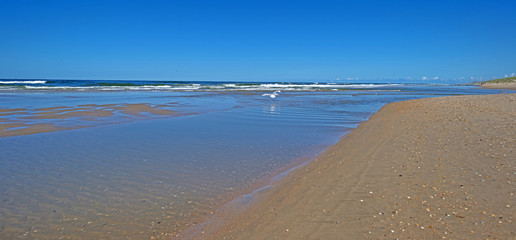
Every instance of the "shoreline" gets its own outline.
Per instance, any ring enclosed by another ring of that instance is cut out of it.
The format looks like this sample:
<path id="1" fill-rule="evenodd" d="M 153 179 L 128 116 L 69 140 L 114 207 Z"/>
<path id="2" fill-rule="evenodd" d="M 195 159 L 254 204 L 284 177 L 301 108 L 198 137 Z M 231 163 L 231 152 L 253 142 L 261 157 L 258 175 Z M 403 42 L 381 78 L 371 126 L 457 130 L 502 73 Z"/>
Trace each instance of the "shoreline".
<path id="1" fill-rule="evenodd" d="M 194 239 L 203 238 L 218 231 L 218 229 L 225 225 L 232 220 L 234 216 L 239 215 L 249 209 L 253 204 L 257 204 L 269 190 L 275 187 L 292 172 L 309 164 L 328 148 L 325 148 L 311 157 L 305 156 L 293 161 L 292 163 L 279 169 L 268 177 L 246 187 L 238 190 L 232 193 L 214 209 L 210 213 L 210 215 L 199 218 L 193 218 L 187 225 L 186 223 L 187 228 L 179 228 L 174 231 L 175 238 L 186 239 Z M 350 132 L 348 131 L 344 131 L 343 136 Z"/>
<path id="2" fill-rule="evenodd" d="M 508 135 L 504 129 L 497 129 L 497 134 L 505 133 L 509 148 L 502 146 L 504 164 L 489 166 L 500 171 L 506 171 L 506 176 L 490 176 L 495 183 L 508 185 L 515 177 L 510 174 L 511 162 L 506 159 L 515 157 L 510 148 L 515 141 L 508 136 L 515 131 L 510 119 L 515 116 L 513 104 L 516 99 L 516 94 L 461 96 L 420 99 L 388 104 L 370 118 L 304 166 L 297 168 L 278 182 L 275 186 L 262 193 L 259 200 L 242 213 L 225 213 L 230 220 L 211 234 L 199 235 L 191 239 L 266 239 L 337 238 L 343 234 L 352 238 L 417 237 L 467 238 L 476 237 L 475 233 L 493 237 L 515 237 L 512 205 L 516 205 L 513 190 L 506 187 L 498 191 L 492 186 L 476 190 L 473 175 L 482 175 L 483 168 L 476 169 L 486 163 L 474 159 L 477 153 L 489 150 L 489 145 L 470 149 L 449 150 L 443 156 L 442 149 L 460 146 L 464 136 L 455 136 L 449 144 L 439 145 L 449 134 L 446 128 L 459 132 L 465 123 L 482 127 L 483 122 L 479 122 L 477 118 L 486 117 L 496 118 L 499 114 L 510 127 Z M 491 206 L 491 201 L 482 199 L 488 203 L 461 199 L 460 194 L 482 198 L 507 194 L 507 199 L 497 199 L 498 206 Z M 463 170 L 461 182 L 457 187 L 458 178 L 451 173 L 464 168 L 466 163 L 456 160 L 467 156 L 473 158 L 475 164 L 467 163 L 468 170 Z M 471 134 L 482 135 L 481 131 L 461 132 L 471 139 Z M 496 233 L 488 233 L 485 227 L 497 227 Z M 441 130 L 436 136 L 427 136 L 434 133 L 429 128 Z M 508 183 L 503 183 L 500 178 L 511 178 Z M 418 145 L 419 140 L 433 146 Z M 487 155 L 482 157 L 490 161 L 493 157 Z M 437 157 L 438 162 L 426 161 Z M 431 174 L 420 169 L 430 169 Z M 491 141 L 493 146 L 493 140 L 484 140 L 484 144 Z M 481 110 L 481 115 L 472 109 Z M 423 116 L 422 120 L 412 116 Z M 470 223 L 466 228 L 465 220 Z"/>
<path id="3" fill-rule="evenodd" d="M 337 143 L 343 137 L 351 131 L 346 129 L 333 143 L 322 149 L 298 158 L 294 160 L 289 164 L 278 169 L 267 177 L 256 182 L 246 187 L 240 188 L 229 194 L 213 208 L 209 211 L 210 214 L 202 216 L 196 213 L 191 215 L 200 216 L 189 219 L 185 219 L 184 224 L 185 227 L 180 227 L 173 230 L 172 237 L 182 239 L 193 239 L 204 238 L 208 235 L 215 233 L 220 228 L 232 220 L 234 216 L 246 211 L 255 204 L 260 202 L 264 195 L 270 190 L 274 188 L 285 178 L 292 172 L 309 164 L 328 148 Z"/>

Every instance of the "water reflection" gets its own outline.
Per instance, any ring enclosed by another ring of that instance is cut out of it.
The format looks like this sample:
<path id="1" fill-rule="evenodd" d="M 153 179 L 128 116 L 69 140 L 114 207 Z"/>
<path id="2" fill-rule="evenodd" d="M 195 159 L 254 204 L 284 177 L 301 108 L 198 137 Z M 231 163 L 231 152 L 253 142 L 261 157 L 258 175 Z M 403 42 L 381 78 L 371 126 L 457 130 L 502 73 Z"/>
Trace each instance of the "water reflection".
<path id="1" fill-rule="evenodd" d="M 266 114 L 279 115 L 280 113 L 280 104 L 274 103 L 273 102 L 270 106 L 266 107 L 264 105 L 262 112 Z"/>

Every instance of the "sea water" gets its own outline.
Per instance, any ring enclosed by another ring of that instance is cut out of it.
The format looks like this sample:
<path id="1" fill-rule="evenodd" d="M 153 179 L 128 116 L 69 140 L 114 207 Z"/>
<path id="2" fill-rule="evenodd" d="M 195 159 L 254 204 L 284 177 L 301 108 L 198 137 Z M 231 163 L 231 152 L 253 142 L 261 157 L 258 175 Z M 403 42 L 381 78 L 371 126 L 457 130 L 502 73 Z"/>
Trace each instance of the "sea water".
<path id="1" fill-rule="evenodd" d="M 24 81 L 4 80 L 0 85 L 0 108 L 19 108 L 32 109 L 63 106 L 76 107 L 85 104 L 123 104 L 128 103 L 173 104 L 173 110 L 185 114 L 173 117 L 122 119 L 117 115 L 90 122 L 90 127 L 56 132 L 0 138 L 0 239 L 24 238 L 35 239 L 126 239 L 167 238 L 207 218 L 221 205 L 242 194 L 247 194 L 289 169 L 310 160 L 387 103 L 411 99 L 449 95 L 498 93 L 498 90 L 486 90 L 471 86 L 447 85 L 387 84 L 255 83 L 195 83 L 173 82 L 52 81 L 38 80 Z M 84 125 L 81 119 L 58 123 L 65 126 Z M 18 119 L 24 116 L 1 116 L 0 124 Z M 269 96 L 275 91 L 279 91 L 274 99 Z"/>

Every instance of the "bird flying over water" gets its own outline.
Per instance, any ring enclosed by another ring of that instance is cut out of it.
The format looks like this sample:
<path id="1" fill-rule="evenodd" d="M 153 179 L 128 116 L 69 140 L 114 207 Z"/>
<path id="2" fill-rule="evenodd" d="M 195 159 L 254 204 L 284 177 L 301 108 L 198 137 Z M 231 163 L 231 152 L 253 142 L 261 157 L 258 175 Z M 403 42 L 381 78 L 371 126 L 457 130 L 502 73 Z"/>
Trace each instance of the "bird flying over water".
<path id="1" fill-rule="evenodd" d="M 268 96 L 273 99 L 277 97 L 276 96 L 282 91 L 277 90 L 279 91 L 275 91 L 272 93 L 267 93 L 260 95 L 263 96 Z"/>

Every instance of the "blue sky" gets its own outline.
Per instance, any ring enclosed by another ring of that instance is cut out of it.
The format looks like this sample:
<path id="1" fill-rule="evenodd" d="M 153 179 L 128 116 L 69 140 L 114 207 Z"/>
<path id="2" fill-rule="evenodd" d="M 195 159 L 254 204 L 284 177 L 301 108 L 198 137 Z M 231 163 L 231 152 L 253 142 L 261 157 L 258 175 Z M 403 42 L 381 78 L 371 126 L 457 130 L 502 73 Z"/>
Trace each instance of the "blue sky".
<path id="1" fill-rule="evenodd" d="M 115 79 L 253 81 L 357 81 L 394 80 L 407 79 L 412 82 L 435 81 L 465 82 L 509 75 L 516 71 L 516 1 L 304 1 L 71 1 L 52 1 L 0 0 L 0 78 L 95 79 Z"/>

